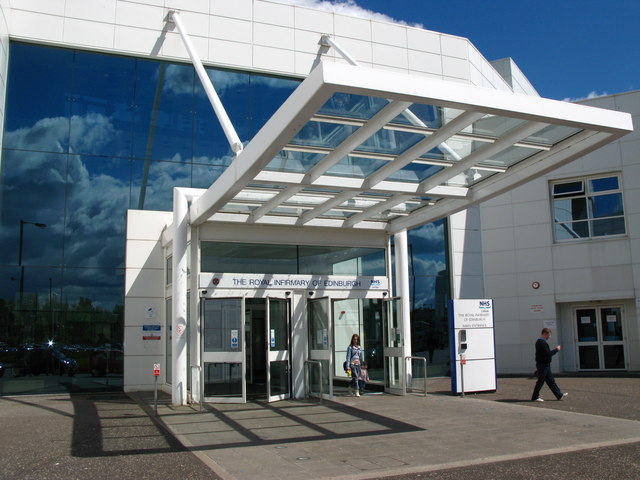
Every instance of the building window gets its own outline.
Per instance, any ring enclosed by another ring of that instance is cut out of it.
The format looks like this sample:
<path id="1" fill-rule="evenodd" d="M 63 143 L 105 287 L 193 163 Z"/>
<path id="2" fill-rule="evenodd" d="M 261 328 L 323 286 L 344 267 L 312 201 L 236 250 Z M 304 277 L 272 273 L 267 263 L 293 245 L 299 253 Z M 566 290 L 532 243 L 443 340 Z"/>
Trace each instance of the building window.
<path id="1" fill-rule="evenodd" d="M 350 275 L 381 276 L 385 275 L 385 250 L 381 248 L 368 248 L 348 247 L 251 244 L 216 242 L 202 241 L 201 246 L 201 272 L 234 273 L 331 275 Z"/>
<path id="2" fill-rule="evenodd" d="M 622 235 L 626 233 L 625 225 L 623 199 L 619 174 L 578 178 L 551 183 L 553 207 L 554 236 L 556 243 L 578 239 L 616 235 Z"/>

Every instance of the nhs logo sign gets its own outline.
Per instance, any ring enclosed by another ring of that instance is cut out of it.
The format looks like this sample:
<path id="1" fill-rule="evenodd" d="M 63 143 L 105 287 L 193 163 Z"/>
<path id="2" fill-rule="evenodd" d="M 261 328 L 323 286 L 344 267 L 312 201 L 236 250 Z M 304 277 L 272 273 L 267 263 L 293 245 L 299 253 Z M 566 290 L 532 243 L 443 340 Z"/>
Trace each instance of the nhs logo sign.
<path id="1" fill-rule="evenodd" d="M 479 303 L 478 307 L 482 310 L 491 308 L 491 301 L 489 300 L 480 300 Z"/>

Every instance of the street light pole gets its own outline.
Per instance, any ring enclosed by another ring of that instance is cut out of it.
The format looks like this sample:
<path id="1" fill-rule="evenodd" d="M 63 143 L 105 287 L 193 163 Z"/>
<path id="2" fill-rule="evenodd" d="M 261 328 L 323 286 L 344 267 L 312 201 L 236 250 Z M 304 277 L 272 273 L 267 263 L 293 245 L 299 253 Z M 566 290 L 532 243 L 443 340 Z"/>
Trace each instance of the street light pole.
<path id="1" fill-rule="evenodd" d="M 19 296 L 19 302 L 20 308 L 22 308 L 24 288 L 24 267 L 22 263 L 23 248 L 24 226 L 26 224 L 30 224 L 35 226 L 39 228 L 45 228 L 48 226 L 43 223 L 31 222 L 20 219 L 19 241 L 18 262 L 20 269 Z"/>

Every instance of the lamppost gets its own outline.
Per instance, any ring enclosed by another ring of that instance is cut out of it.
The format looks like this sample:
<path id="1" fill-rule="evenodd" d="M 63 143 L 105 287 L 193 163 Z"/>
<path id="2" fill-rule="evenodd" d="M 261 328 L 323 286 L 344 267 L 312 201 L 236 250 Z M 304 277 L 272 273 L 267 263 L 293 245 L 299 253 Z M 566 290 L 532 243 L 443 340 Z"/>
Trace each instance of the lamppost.
<path id="1" fill-rule="evenodd" d="M 20 219 L 19 241 L 19 245 L 18 264 L 20 268 L 19 300 L 19 305 L 22 310 L 23 297 L 24 289 L 24 267 L 22 264 L 23 242 L 24 232 L 24 225 L 27 224 L 33 225 L 37 227 L 42 229 L 47 227 L 47 225 L 43 223 L 31 222 Z"/>

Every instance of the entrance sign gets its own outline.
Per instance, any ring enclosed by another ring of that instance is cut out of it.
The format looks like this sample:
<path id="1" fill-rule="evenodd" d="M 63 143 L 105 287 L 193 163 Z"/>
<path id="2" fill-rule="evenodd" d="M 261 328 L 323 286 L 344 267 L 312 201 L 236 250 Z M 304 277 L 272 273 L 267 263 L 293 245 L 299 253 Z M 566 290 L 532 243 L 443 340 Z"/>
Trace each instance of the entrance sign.
<path id="1" fill-rule="evenodd" d="M 199 288 L 204 289 L 275 289 L 284 290 L 288 289 L 319 290 L 374 290 L 383 291 L 389 289 L 387 277 L 379 276 L 332 276 L 310 275 L 262 274 L 206 273 L 200 273 L 199 278 Z"/>
<path id="2" fill-rule="evenodd" d="M 146 324 L 142 326 L 142 339 L 146 341 L 147 340 L 161 340 L 161 324 Z"/>
<path id="3" fill-rule="evenodd" d="M 231 336 L 231 348 L 233 349 L 237 349 L 239 344 L 238 343 L 238 330 L 234 329 L 233 328 L 230 332 Z"/>
<path id="4" fill-rule="evenodd" d="M 452 389 L 453 393 L 488 391 L 496 390 L 495 338 L 494 334 L 493 303 L 492 299 L 459 299 L 451 301 L 450 315 L 451 365 L 455 365 L 451 375 Z M 464 368 L 464 380 L 462 380 L 462 368 Z"/>

